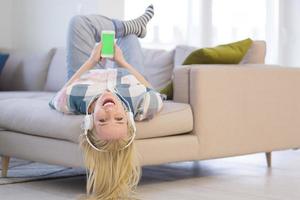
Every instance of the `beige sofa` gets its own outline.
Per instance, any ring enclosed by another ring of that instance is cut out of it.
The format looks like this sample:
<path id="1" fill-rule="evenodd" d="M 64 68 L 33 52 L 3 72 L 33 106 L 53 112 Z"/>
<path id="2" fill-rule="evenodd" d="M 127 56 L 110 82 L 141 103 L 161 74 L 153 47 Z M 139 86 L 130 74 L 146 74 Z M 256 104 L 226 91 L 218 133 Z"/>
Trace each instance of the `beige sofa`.
<path id="1" fill-rule="evenodd" d="M 179 66 L 186 55 L 191 51 L 190 47 L 179 46 L 170 51 L 156 50 L 144 50 L 146 70 L 150 82 L 156 86 L 163 84 L 161 80 L 174 74 L 174 100 L 165 102 L 163 110 L 153 120 L 137 123 L 137 137 L 136 142 L 143 166 L 148 165 L 179 161 L 200 160 L 241 155 L 262 152 L 267 152 L 268 165 L 270 165 L 272 151 L 285 149 L 296 148 L 300 146 L 300 93 L 297 89 L 300 85 L 300 69 L 267 65 L 263 65 L 265 54 L 265 43 L 256 41 L 241 63 L 254 63 L 235 65 L 203 65 Z M 2 175 L 6 176 L 9 157 L 16 157 L 29 160 L 72 167 L 83 166 L 82 154 L 78 146 L 78 137 L 81 132 L 80 126 L 82 119 L 82 115 L 64 115 L 48 108 L 48 101 L 64 83 L 66 74 L 65 59 L 65 49 L 57 48 L 45 53 L 39 53 L 31 55 L 13 51 L 0 77 L 0 143 L 0 153 L 3 167 Z"/>

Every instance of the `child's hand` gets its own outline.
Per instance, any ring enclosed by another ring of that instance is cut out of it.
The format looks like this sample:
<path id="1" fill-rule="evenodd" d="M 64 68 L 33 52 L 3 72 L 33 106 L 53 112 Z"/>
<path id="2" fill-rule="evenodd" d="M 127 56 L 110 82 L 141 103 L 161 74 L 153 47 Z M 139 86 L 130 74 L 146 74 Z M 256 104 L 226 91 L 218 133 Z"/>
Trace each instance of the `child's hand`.
<path id="1" fill-rule="evenodd" d="M 104 59 L 106 58 L 101 57 L 102 43 L 100 42 L 101 43 L 96 43 L 93 50 L 92 51 L 90 56 L 88 60 L 90 61 L 88 62 L 92 62 L 90 63 L 94 66 L 98 63 L 99 63 L 100 60 L 101 64 L 105 65 L 106 60 Z"/>
<path id="2" fill-rule="evenodd" d="M 113 60 L 119 65 L 122 67 L 123 67 L 126 62 L 126 60 L 124 59 L 122 51 L 116 43 L 114 47 L 115 48 L 115 52 Z"/>

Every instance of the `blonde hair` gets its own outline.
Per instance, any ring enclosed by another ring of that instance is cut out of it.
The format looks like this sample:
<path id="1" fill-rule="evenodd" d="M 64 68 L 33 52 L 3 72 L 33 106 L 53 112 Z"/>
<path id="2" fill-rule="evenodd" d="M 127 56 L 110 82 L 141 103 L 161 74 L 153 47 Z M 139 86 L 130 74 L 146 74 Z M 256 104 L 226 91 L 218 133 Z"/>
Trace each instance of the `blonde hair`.
<path id="1" fill-rule="evenodd" d="M 80 147 L 82 148 L 84 156 L 84 161 L 87 171 L 87 183 L 86 185 L 87 195 L 80 199 L 93 200 L 116 200 L 135 199 L 135 191 L 141 175 L 141 170 L 134 142 L 125 149 L 120 150 L 121 147 L 129 141 L 125 139 L 123 139 L 108 141 L 99 140 L 96 136 L 95 131 L 93 130 L 88 133 L 90 141 L 94 146 L 104 148 L 106 152 L 97 151 L 89 144 L 85 136 L 81 134 L 80 141 Z M 132 127 L 128 124 L 128 132 L 132 134 Z"/>

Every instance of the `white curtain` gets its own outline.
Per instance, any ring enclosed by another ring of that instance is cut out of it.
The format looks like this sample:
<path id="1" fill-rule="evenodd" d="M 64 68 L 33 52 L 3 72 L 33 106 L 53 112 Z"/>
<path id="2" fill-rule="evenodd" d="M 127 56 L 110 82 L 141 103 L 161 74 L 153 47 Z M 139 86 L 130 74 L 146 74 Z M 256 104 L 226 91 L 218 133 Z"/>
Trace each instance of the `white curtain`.
<path id="1" fill-rule="evenodd" d="M 300 28 L 299 24 L 300 16 L 300 0 L 279 0 L 279 33 L 278 31 L 279 38 L 278 45 L 278 49 L 279 55 L 278 53 L 279 62 L 285 64 L 289 66 L 293 66 L 300 67 Z"/>
<path id="2" fill-rule="evenodd" d="M 299 27 L 297 23 L 300 18 L 300 0 L 175 0 L 125 0 L 125 18 L 129 19 L 140 15 L 148 4 L 153 3 L 155 8 L 155 17 L 149 24 L 147 37 L 141 41 L 143 46 L 153 48 L 172 48 L 176 45 L 181 44 L 202 47 L 208 47 L 244 39 L 249 37 L 255 40 L 265 40 L 267 43 L 267 54 L 266 63 L 279 64 L 291 66 L 300 66 L 300 60 L 298 60 L 300 49 Z"/>

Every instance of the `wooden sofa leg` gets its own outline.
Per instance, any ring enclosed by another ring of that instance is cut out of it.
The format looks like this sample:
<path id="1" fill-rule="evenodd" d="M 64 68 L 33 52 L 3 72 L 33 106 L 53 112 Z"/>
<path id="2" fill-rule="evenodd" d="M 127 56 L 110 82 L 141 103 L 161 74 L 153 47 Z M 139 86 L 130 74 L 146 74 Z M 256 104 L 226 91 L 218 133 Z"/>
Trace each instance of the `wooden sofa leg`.
<path id="1" fill-rule="evenodd" d="M 6 156 L 1 156 L 2 160 L 2 177 L 7 177 L 7 175 L 9 164 L 10 157 Z"/>
<path id="2" fill-rule="evenodd" d="M 272 164 L 272 152 L 266 152 L 265 154 L 266 156 L 267 166 L 270 168 Z"/>

